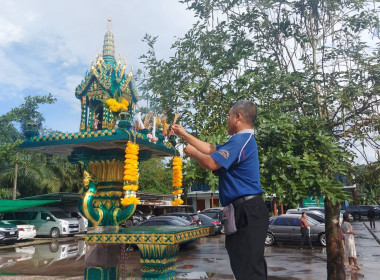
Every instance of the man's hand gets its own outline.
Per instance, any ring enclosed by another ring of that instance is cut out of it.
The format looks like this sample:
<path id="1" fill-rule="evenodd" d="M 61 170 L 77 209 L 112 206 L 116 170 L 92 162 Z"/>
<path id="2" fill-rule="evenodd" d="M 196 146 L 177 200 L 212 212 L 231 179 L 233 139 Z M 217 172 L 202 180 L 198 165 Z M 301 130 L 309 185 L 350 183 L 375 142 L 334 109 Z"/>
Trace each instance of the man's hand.
<path id="1" fill-rule="evenodd" d="M 177 124 L 173 124 L 171 128 L 171 131 L 175 133 L 178 137 L 183 138 L 186 133 L 186 131 L 182 126 Z"/>
<path id="2" fill-rule="evenodd" d="M 189 157 L 194 157 L 194 156 L 197 151 L 197 149 L 191 145 L 187 145 L 184 150 L 185 154 Z"/>

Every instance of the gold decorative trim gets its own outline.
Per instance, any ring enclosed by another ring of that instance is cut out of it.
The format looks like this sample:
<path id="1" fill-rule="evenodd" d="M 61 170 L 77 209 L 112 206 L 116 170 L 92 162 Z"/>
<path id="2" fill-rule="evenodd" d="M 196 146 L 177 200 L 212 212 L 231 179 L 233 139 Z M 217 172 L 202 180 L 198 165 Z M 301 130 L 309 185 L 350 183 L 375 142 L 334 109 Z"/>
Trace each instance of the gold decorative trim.
<path id="1" fill-rule="evenodd" d="M 131 231 L 132 232 L 114 233 L 87 233 L 85 237 L 85 242 L 88 244 L 147 244 L 170 245 L 174 245 L 186 241 L 210 235 L 214 230 L 210 227 L 202 227 L 194 229 L 188 230 L 177 233 L 139 233 Z"/>

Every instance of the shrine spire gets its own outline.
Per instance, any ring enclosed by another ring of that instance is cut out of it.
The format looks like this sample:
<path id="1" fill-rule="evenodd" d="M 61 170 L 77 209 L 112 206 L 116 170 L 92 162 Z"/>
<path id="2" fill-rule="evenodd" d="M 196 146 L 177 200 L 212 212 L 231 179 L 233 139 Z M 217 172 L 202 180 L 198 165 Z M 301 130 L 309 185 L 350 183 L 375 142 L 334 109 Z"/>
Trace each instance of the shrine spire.
<path id="1" fill-rule="evenodd" d="M 114 40 L 114 36 L 112 32 L 110 31 L 112 27 L 111 18 L 108 18 L 108 22 L 107 27 L 108 31 L 106 33 L 104 38 L 103 53 L 103 58 L 105 62 L 108 62 L 115 63 L 115 53 Z"/>

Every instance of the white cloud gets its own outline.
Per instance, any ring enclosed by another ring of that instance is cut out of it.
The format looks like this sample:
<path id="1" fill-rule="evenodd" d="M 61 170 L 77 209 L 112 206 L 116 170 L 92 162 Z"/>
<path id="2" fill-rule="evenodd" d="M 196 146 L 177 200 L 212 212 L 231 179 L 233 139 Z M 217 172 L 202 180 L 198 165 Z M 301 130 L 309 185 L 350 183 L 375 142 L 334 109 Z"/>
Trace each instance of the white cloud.
<path id="1" fill-rule="evenodd" d="M 0 45 L 6 45 L 14 42 L 18 42 L 24 37 L 23 30 L 18 26 L 8 21 L 3 18 L 0 18 Z"/>
<path id="2" fill-rule="evenodd" d="M 170 55 L 170 48 L 175 36 L 182 36 L 191 26 L 195 20 L 192 14 L 186 10 L 186 6 L 172 0 L 112 0 L 108 1 L 92 0 L 58 0 L 54 1 L 38 0 L 1 0 L 0 19 L 0 98 L 2 105 L 0 109 L 0 115 L 23 102 L 23 95 L 44 95 L 50 92 L 58 99 L 59 108 L 65 108 L 65 113 L 70 115 L 70 122 L 66 122 L 56 119 L 57 105 L 48 105 L 44 106 L 43 112 L 50 128 L 55 129 L 54 124 L 59 122 L 62 130 L 66 126 L 72 128 L 73 118 L 80 118 L 80 104 L 75 97 L 75 88 L 82 80 L 86 71 L 90 68 L 91 59 L 102 49 L 104 36 L 107 29 L 107 18 L 112 17 L 112 31 L 115 37 L 116 57 L 120 53 L 135 70 L 141 67 L 138 62 L 138 58 L 147 51 L 147 47 L 140 41 L 146 33 L 158 36 L 157 51 L 158 55 L 164 58 Z"/>

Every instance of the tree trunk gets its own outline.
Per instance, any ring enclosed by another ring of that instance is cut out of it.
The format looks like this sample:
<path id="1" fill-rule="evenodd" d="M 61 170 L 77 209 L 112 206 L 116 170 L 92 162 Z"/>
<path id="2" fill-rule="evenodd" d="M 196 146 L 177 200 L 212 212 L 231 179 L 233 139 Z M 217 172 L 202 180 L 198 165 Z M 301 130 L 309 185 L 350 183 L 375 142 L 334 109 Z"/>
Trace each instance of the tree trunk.
<path id="1" fill-rule="evenodd" d="M 277 202 L 275 196 L 273 199 L 273 212 L 274 214 L 272 215 L 277 216 L 278 215 L 277 212 Z"/>
<path id="2" fill-rule="evenodd" d="M 325 200 L 325 223 L 327 243 L 327 280 L 345 280 L 346 278 L 345 274 L 344 257 L 344 249 L 341 240 L 340 232 L 339 230 L 340 226 L 339 222 L 340 214 L 340 208 L 341 208 L 339 203 L 333 204 L 327 197 Z"/>
<path id="3" fill-rule="evenodd" d="M 16 155 L 16 159 L 14 175 L 13 189 L 12 194 L 12 199 L 14 200 L 16 199 L 17 189 L 17 185 L 18 169 L 18 162 L 17 164 L 18 156 L 18 152 Z"/>

